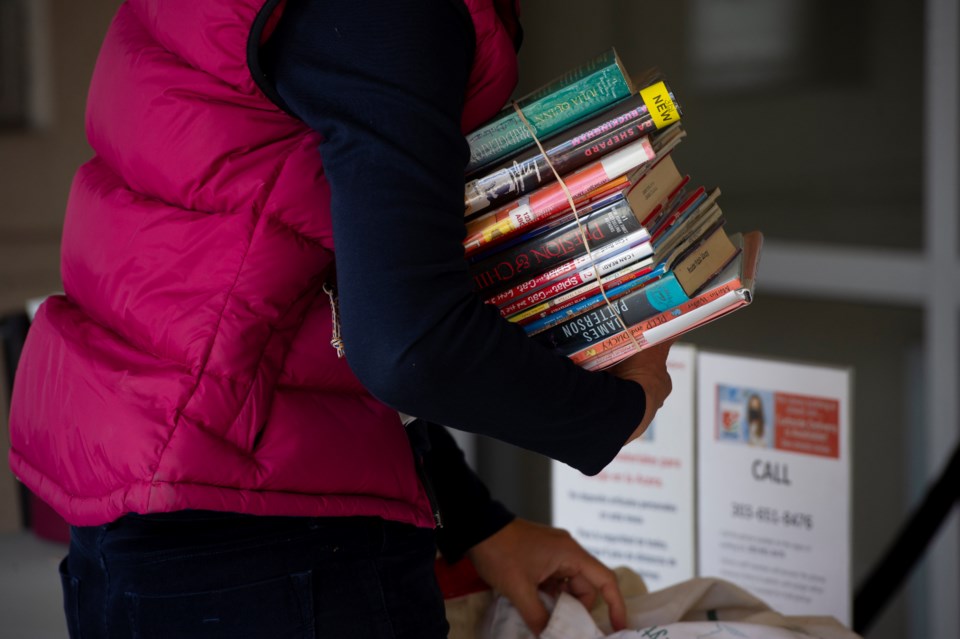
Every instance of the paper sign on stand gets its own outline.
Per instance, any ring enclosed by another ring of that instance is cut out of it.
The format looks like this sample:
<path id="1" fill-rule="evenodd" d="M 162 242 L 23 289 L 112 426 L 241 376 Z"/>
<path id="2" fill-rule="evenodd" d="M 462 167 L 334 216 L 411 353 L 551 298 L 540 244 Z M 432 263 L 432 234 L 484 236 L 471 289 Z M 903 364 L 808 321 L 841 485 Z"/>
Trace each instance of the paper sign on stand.
<path id="1" fill-rule="evenodd" d="M 698 359 L 698 458 L 699 575 L 725 578 L 755 594 L 781 613 L 830 615 L 847 625 L 851 622 L 850 543 L 850 425 L 851 373 L 846 370 L 700 352 Z"/>
<path id="2" fill-rule="evenodd" d="M 631 443 L 596 477 L 588 477 L 562 463 L 552 462 L 553 525 L 569 530 L 578 542 L 609 566 L 627 566 L 642 575 L 649 590 L 656 590 L 693 577 L 695 568 L 694 553 L 694 376 L 695 351 L 693 347 L 677 344 L 672 347 L 667 364 L 673 383 L 672 393 L 643 437 Z"/>

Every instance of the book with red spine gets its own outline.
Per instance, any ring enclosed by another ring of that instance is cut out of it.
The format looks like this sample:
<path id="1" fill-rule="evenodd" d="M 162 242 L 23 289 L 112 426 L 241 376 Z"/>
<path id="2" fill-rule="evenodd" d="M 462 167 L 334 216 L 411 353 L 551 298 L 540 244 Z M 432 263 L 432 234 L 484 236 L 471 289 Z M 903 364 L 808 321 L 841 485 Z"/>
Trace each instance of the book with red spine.
<path id="1" fill-rule="evenodd" d="M 638 220 L 647 218 L 650 211 L 662 206 L 672 198 L 676 198 L 683 190 L 678 190 L 684 179 L 677 169 L 669 153 L 651 166 L 628 191 L 625 197 L 634 218 Z M 522 281 L 513 284 L 510 288 L 498 289 L 496 293 L 486 296 L 486 300 L 490 303 L 502 306 L 528 295 L 552 282 L 571 275 L 589 264 L 589 258 L 584 250 L 582 255 Z M 597 259 L 604 259 L 610 255 L 609 250 L 618 240 L 613 240 L 595 251 L 591 249 Z"/>
<path id="2" fill-rule="evenodd" d="M 476 288 L 487 298 L 529 279 L 587 253 L 582 234 L 586 232 L 591 251 L 595 251 L 610 242 L 647 226 L 640 221 L 652 215 L 646 211 L 663 209 L 674 210 L 684 195 L 683 187 L 688 181 L 688 177 L 681 178 L 672 161 L 665 159 L 643 176 L 638 184 L 650 198 L 641 193 L 631 194 L 628 189 L 584 207 L 578 214 L 580 222 L 571 214 L 572 219 L 565 224 L 553 226 L 545 233 L 536 235 L 526 242 L 493 252 L 480 261 L 471 263 L 470 270 Z M 651 198 L 665 194 L 658 202 Z M 689 199 L 687 205 L 696 200 Z"/>
<path id="3" fill-rule="evenodd" d="M 641 285 L 649 282 L 663 275 L 663 265 L 657 265 L 651 258 L 626 267 L 604 277 L 599 281 L 592 281 L 568 292 L 549 299 L 535 306 L 505 316 L 508 320 L 521 326 L 526 326 L 538 321 L 560 314 L 560 312 L 599 295 L 601 286 L 606 294 L 626 284 Z"/>
<path id="4" fill-rule="evenodd" d="M 615 239 L 598 247 L 591 248 L 591 255 L 586 255 L 586 250 L 581 251 L 582 255 L 529 278 L 508 288 L 487 296 L 486 301 L 500 307 L 503 314 L 512 315 L 530 306 L 531 302 L 540 303 L 552 298 L 544 294 L 532 295 L 537 291 L 564 278 L 574 277 L 576 271 L 590 266 L 591 259 L 599 261 L 605 260 L 623 245 L 622 241 Z M 646 211 L 662 207 L 673 208 L 669 202 L 682 199 L 685 193 L 681 186 L 687 182 L 680 174 L 671 158 L 667 156 L 653 167 L 627 196 L 627 202 L 636 219 L 647 217 Z M 600 267 L 601 277 L 613 272 L 607 265 Z M 580 279 L 580 284 L 596 279 L 588 275 Z M 570 279 L 562 289 L 567 290 L 574 282 Z M 556 295 L 560 290 L 555 287 L 549 291 Z M 625 262 L 618 265 L 617 270 L 629 264 Z M 526 300 L 522 305 L 516 304 L 520 300 Z"/>
<path id="5" fill-rule="evenodd" d="M 587 250 L 584 240 L 585 234 L 591 249 L 597 249 L 618 238 L 627 235 L 643 228 L 632 212 L 622 193 L 600 200 L 585 212 L 579 223 L 574 219 L 526 242 L 495 253 L 482 261 L 471 264 L 470 271 L 476 289 L 484 295 L 489 295 L 510 287 L 514 283 L 546 271 L 585 254 Z"/>
<path id="6" fill-rule="evenodd" d="M 511 315 L 592 281 L 604 275 L 616 272 L 625 267 L 647 259 L 652 264 L 652 247 L 648 240 L 617 249 L 612 256 L 592 264 L 587 256 L 586 266 L 580 270 L 566 277 L 556 278 L 537 288 L 501 308 L 501 315 Z M 645 230 L 641 235 L 646 236 Z M 594 256 L 595 261 L 600 259 Z"/>
<path id="7" fill-rule="evenodd" d="M 549 310 L 538 313 L 517 323 L 523 326 L 528 335 L 533 335 L 558 325 L 571 318 L 601 307 L 609 302 L 630 294 L 642 287 L 654 287 L 663 275 L 662 265 L 656 265 L 651 258 L 638 264 L 640 270 L 627 272 L 621 271 L 611 275 L 612 281 L 606 283 L 601 293 L 599 285 L 584 294 L 572 296 L 577 299 L 566 300 Z"/>
<path id="8" fill-rule="evenodd" d="M 648 227 L 651 233 L 652 239 L 658 244 L 680 219 L 689 213 L 695 210 L 703 200 L 706 194 L 706 189 L 701 186 L 688 195 L 673 208 L 668 210 L 667 213 L 660 222 L 651 227 Z"/>
<path id="9" fill-rule="evenodd" d="M 545 272 L 538 274 L 511 287 L 490 296 L 484 301 L 502 308 L 548 285 L 575 274 L 586 268 L 592 268 L 593 262 L 605 260 L 631 247 L 642 243 L 646 244 L 646 251 L 652 255 L 652 249 L 649 245 L 649 234 L 642 228 L 632 234 L 618 238 L 594 251 L 589 255 L 583 255 L 563 263 Z"/>
<path id="10" fill-rule="evenodd" d="M 566 193 L 559 183 L 553 182 L 505 206 L 467 222 L 467 236 L 463 243 L 468 256 L 484 248 L 500 238 L 505 238 L 515 234 L 522 229 L 540 223 L 571 209 Z M 630 172 L 654 158 L 655 154 L 648 138 L 643 138 L 563 178 L 564 182 L 575 204 L 579 205 L 588 194 L 614 179 Z"/>
<path id="11" fill-rule="evenodd" d="M 693 294 L 704 278 L 702 273 L 697 275 L 698 279 L 684 277 L 684 285 L 672 271 L 675 264 L 682 262 L 688 252 L 698 245 L 699 238 L 710 235 L 713 228 L 723 223 L 719 208 L 715 206 L 715 194 L 708 199 L 702 189 L 698 189 L 699 196 L 692 203 L 682 190 L 671 195 L 672 199 L 685 200 L 684 205 L 697 208 L 696 227 L 686 229 L 690 232 L 686 236 L 678 230 L 679 240 L 666 245 L 667 250 L 660 251 L 654 243 L 654 259 L 657 263 L 647 276 L 638 281 L 631 277 L 614 279 L 620 272 L 604 278 L 606 297 L 596 288 L 591 298 L 578 300 L 575 304 L 551 304 L 552 300 L 533 309 L 540 318 L 536 321 L 524 321 L 530 311 L 508 318 L 521 324 L 529 334 L 535 334 L 578 315 L 602 306 L 605 300 L 621 297 L 642 285 L 650 284 L 646 292 L 648 298 L 659 303 L 679 303 L 687 300 L 687 293 Z M 628 275 L 630 268 L 623 274 Z"/>
<path id="12" fill-rule="evenodd" d="M 604 206 L 617 196 L 627 192 L 635 183 L 638 176 L 622 175 L 596 188 L 578 201 L 576 215 L 572 210 L 543 222 L 524 229 L 519 233 L 506 237 L 500 237 L 492 241 L 482 249 L 464 254 L 469 264 L 475 264 L 510 248 L 515 247 L 566 224 L 576 219 L 581 212 L 587 214 Z"/>

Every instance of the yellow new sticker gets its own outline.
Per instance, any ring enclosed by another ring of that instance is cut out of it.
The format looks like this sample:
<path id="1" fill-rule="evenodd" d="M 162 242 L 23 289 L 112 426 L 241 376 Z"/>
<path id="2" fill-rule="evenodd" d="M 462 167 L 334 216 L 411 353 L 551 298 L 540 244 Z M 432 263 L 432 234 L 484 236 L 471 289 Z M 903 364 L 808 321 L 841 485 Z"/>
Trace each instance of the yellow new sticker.
<path id="1" fill-rule="evenodd" d="M 652 117 L 657 129 L 662 128 L 680 120 L 680 114 L 672 100 L 664 82 L 662 81 L 645 88 L 640 91 L 640 95 L 643 101 Z"/>

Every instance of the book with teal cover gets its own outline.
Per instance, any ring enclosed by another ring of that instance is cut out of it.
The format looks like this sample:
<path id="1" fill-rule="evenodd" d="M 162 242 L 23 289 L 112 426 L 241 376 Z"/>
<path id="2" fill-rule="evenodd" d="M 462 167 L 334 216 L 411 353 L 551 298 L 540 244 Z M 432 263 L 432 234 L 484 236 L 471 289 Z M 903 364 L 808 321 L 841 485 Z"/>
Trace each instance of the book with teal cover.
<path id="1" fill-rule="evenodd" d="M 581 120 L 633 93 L 633 86 L 615 50 L 611 49 L 596 58 L 566 74 L 518 101 L 518 106 L 540 138 Z M 468 174 L 489 165 L 533 143 L 533 137 L 511 104 L 493 119 L 467 135 L 470 151 L 470 158 L 467 168 Z"/>

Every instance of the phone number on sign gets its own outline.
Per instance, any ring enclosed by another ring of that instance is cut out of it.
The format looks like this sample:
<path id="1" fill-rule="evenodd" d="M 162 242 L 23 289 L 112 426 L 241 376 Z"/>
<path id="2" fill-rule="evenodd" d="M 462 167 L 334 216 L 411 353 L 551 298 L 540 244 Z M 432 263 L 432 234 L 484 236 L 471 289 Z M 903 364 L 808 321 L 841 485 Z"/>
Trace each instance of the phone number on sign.
<path id="1" fill-rule="evenodd" d="M 801 513 L 764 506 L 754 506 L 748 503 L 736 502 L 731 502 L 733 516 L 738 519 L 751 520 L 788 527 L 812 530 L 814 526 L 813 515 L 808 513 Z"/>

